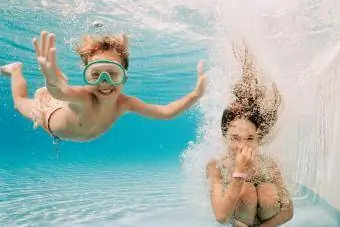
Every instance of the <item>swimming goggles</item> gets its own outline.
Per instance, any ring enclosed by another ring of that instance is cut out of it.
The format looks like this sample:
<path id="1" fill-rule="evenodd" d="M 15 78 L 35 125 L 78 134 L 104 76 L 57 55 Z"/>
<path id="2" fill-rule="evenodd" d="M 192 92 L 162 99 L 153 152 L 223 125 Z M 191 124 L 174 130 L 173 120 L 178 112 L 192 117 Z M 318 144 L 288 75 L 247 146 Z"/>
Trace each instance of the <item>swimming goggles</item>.
<path id="1" fill-rule="evenodd" d="M 127 73 L 123 66 L 119 63 L 115 61 L 105 60 L 98 60 L 92 62 L 87 65 L 86 66 L 83 72 L 83 75 L 85 83 L 89 85 L 95 86 L 105 81 L 107 83 L 112 86 L 118 86 L 126 82 L 127 78 Z"/>

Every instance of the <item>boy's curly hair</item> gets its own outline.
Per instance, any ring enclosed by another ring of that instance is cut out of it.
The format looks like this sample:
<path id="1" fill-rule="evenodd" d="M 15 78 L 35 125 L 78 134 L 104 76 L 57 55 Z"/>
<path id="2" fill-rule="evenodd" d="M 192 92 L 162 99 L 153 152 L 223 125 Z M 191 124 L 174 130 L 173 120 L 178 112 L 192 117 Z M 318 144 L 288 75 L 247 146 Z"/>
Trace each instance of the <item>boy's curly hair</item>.
<path id="1" fill-rule="evenodd" d="M 88 63 L 88 58 L 98 53 L 111 50 L 117 52 L 122 58 L 122 63 L 123 67 L 127 70 L 129 65 L 129 60 L 128 43 L 128 39 L 126 35 L 121 35 L 119 36 L 85 36 L 82 41 L 82 43 L 75 48 L 76 51 L 80 56 L 84 64 L 87 65 Z"/>
<path id="2" fill-rule="evenodd" d="M 241 62 L 241 72 L 242 76 L 240 82 L 235 85 L 232 91 L 234 98 L 233 102 L 225 109 L 222 115 L 221 126 L 222 133 L 225 137 L 231 121 L 237 119 L 244 118 L 250 121 L 255 125 L 259 132 L 259 138 L 262 143 L 271 132 L 273 127 L 278 120 L 279 108 L 281 105 L 281 96 L 274 82 L 272 83 L 273 95 L 268 104 L 263 103 L 266 95 L 266 86 L 259 86 L 259 77 L 261 74 L 256 67 L 254 61 L 250 55 L 247 46 L 242 50 L 241 50 L 234 45 L 234 56 Z"/>

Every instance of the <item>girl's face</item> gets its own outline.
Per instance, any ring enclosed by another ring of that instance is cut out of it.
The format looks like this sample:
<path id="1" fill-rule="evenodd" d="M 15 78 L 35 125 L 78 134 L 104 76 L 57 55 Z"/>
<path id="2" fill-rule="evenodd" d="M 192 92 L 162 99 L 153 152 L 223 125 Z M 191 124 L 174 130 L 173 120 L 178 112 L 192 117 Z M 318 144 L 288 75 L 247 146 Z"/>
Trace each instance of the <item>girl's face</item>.
<path id="1" fill-rule="evenodd" d="M 250 121 L 242 118 L 240 119 L 236 119 L 231 122 L 228 128 L 226 139 L 228 150 L 230 152 L 234 155 L 242 149 L 240 148 L 244 146 L 253 148 L 256 152 L 258 150 L 259 144 L 258 134 L 256 126 Z"/>

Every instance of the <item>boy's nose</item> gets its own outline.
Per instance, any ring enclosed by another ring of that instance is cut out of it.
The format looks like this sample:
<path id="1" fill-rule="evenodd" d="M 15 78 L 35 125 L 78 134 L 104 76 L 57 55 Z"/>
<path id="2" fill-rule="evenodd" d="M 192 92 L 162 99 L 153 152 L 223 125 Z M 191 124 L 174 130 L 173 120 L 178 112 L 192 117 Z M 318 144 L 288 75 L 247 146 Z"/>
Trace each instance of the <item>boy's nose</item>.
<path id="1" fill-rule="evenodd" d="M 100 81 L 100 85 L 108 85 L 109 87 L 109 82 L 105 79 L 104 79 Z"/>
<path id="2" fill-rule="evenodd" d="M 102 80 L 99 85 L 101 88 L 110 88 L 111 86 L 106 80 Z"/>

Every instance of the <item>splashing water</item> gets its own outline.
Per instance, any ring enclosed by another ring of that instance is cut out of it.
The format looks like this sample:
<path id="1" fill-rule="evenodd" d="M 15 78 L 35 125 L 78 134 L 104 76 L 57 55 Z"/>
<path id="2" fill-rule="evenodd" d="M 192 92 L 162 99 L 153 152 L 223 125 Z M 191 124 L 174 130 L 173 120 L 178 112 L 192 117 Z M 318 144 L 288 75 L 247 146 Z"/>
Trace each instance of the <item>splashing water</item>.
<path id="1" fill-rule="evenodd" d="M 58 43 L 64 68 L 71 76 L 71 80 L 76 81 L 74 65 L 77 61 L 71 55 L 69 49 L 78 41 L 80 36 L 87 33 L 109 33 L 126 32 L 133 39 L 131 50 L 137 65 L 131 69 L 133 75 L 138 67 L 138 74 L 131 86 L 138 91 L 142 88 L 140 81 L 147 85 L 150 80 L 156 80 L 159 85 L 152 88 L 162 90 L 161 97 L 152 97 L 157 100 L 167 99 L 172 87 L 180 85 L 180 93 L 189 82 L 178 78 L 159 78 L 163 72 L 158 70 L 171 63 L 178 66 L 169 73 L 180 74 L 190 66 L 194 66 L 197 60 L 193 56 L 202 49 L 209 50 L 208 69 L 209 86 L 206 94 L 199 103 L 199 108 L 202 114 L 201 123 L 196 142 L 191 142 L 181 156 L 184 170 L 188 177 L 188 188 L 196 216 L 211 218 L 211 211 L 206 187 L 205 168 L 207 161 L 224 151 L 219 127 L 222 111 L 229 101 L 231 87 L 240 74 L 239 66 L 232 54 L 231 43 L 246 40 L 251 50 L 257 58 L 259 67 L 264 71 L 268 81 L 274 80 L 283 96 L 284 108 L 277 126 L 279 131 L 274 141 L 265 147 L 265 151 L 276 157 L 280 163 L 294 199 L 304 199 L 309 193 L 301 189 L 295 182 L 304 184 L 322 195 L 326 195 L 330 198 L 334 197 L 339 188 L 331 186 L 336 176 L 340 127 L 339 113 L 340 95 L 339 82 L 340 44 L 340 4 L 335 0 L 316 1 L 312 0 L 293 0 L 279 1 L 261 0 L 257 1 L 245 0 L 217 0 L 212 3 L 205 0 L 152 0 L 144 1 L 126 0 L 122 1 L 106 0 L 96 1 L 84 0 L 40 0 L 10 0 L 10 7 L 7 2 L 0 2 L 0 10 L 9 18 L 36 12 L 34 22 L 26 24 L 25 16 L 11 35 L 15 35 L 15 43 L 19 43 L 16 53 L 6 53 L 6 58 L 13 59 L 17 56 L 28 59 L 27 63 L 34 62 L 31 50 L 20 43 L 29 43 L 29 39 L 20 34 L 24 31 L 35 33 L 42 29 L 56 32 Z M 27 73 L 37 72 L 35 64 L 27 64 Z M 38 76 L 32 73 L 30 83 L 39 86 Z M 5 34 L 0 34 L 0 41 L 6 50 Z M 55 21 L 45 20 L 46 15 L 56 19 Z M 174 184 L 175 178 L 167 184 Z M 5 58 L 1 53 L 0 60 Z M 331 201 L 340 206 L 339 202 Z M 105 204 L 108 208 L 112 204 Z M 115 180 L 109 183 L 114 184 Z"/>
<path id="2" fill-rule="evenodd" d="M 203 119 L 198 132 L 199 136 L 196 143 L 191 143 L 182 155 L 183 165 L 190 179 L 195 179 L 189 183 L 194 184 L 196 189 L 205 179 L 205 167 L 208 161 L 225 151 L 221 140 L 220 123 L 223 110 L 227 105 L 230 99 L 231 87 L 240 73 L 239 65 L 233 59 L 231 43 L 245 40 L 258 61 L 258 65 L 265 73 L 265 77 L 276 82 L 283 97 L 284 108 L 277 125 L 279 131 L 272 142 L 265 146 L 264 150 L 274 156 L 281 166 L 289 188 L 294 199 L 302 199 L 308 196 L 308 192 L 294 183 L 300 183 L 309 187 L 322 195 L 328 195 L 330 200 L 330 185 L 335 172 L 333 157 L 340 157 L 336 153 L 338 149 L 339 127 L 339 66 L 339 45 L 340 37 L 339 20 L 340 4 L 335 1 L 245 1 L 218 1 L 215 11 L 214 42 L 211 47 L 210 57 L 215 66 L 209 73 L 210 86 L 206 96 L 200 103 L 200 108 L 203 114 Z M 207 194 L 206 186 L 201 192 Z M 340 204 L 337 201 L 329 201 L 333 204 Z"/>

